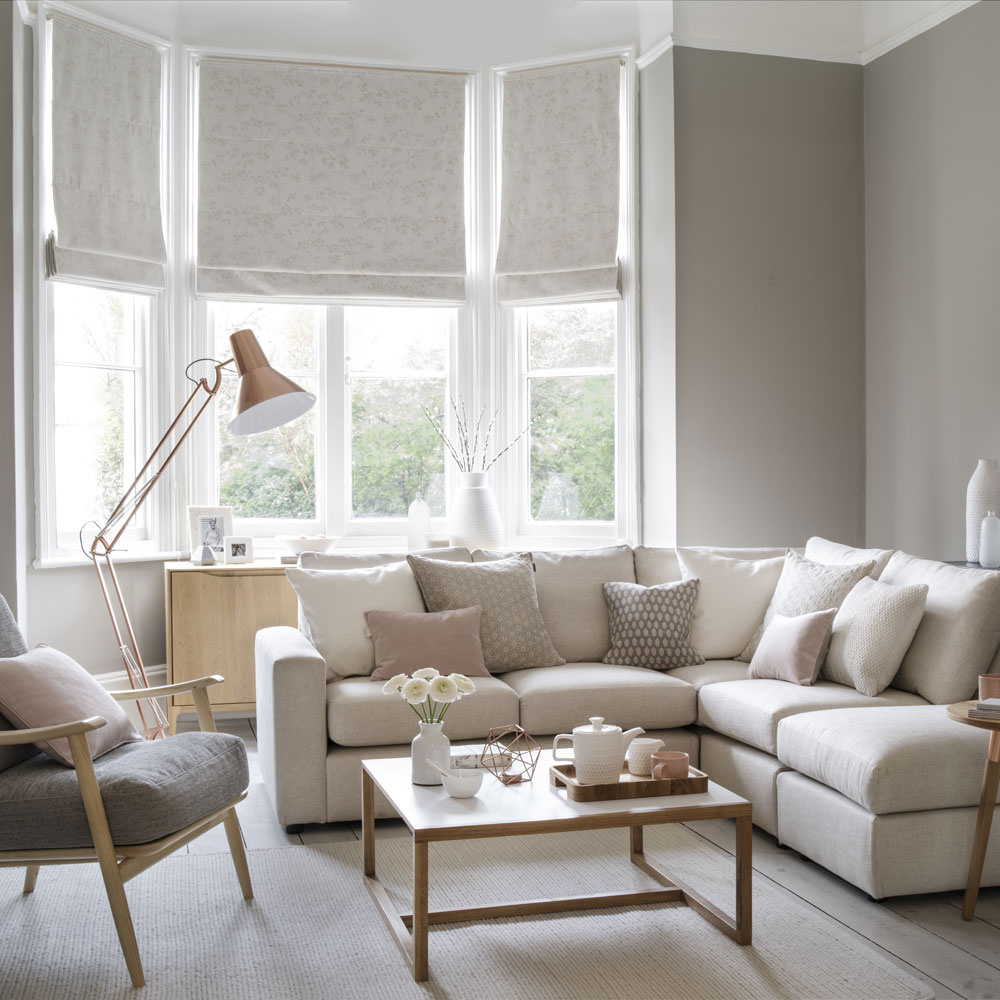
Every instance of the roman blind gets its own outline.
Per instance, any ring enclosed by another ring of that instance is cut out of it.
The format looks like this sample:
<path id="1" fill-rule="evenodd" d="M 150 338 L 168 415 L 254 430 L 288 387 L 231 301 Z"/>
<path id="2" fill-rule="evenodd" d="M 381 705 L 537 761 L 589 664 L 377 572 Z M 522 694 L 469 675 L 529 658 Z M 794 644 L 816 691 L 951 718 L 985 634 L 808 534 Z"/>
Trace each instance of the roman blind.
<path id="1" fill-rule="evenodd" d="M 200 64 L 199 88 L 197 289 L 201 293 L 410 299 L 461 302 L 466 298 L 465 208 L 464 204 L 466 77 L 461 74 L 402 71 L 292 63 L 206 58 Z"/>
<path id="2" fill-rule="evenodd" d="M 155 47 L 56 12 L 51 19 L 51 172 L 55 228 L 46 241 L 46 274 L 126 283 L 154 289 L 163 288 L 166 255 L 160 204 L 161 54 Z"/>
<path id="3" fill-rule="evenodd" d="M 498 298 L 509 303 L 571 299 L 603 299 L 620 296 L 618 254 L 620 159 L 620 58 L 612 57 L 593 61 L 506 73 L 502 81 L 502 133 L 500 226 L 496 266 Z"/>

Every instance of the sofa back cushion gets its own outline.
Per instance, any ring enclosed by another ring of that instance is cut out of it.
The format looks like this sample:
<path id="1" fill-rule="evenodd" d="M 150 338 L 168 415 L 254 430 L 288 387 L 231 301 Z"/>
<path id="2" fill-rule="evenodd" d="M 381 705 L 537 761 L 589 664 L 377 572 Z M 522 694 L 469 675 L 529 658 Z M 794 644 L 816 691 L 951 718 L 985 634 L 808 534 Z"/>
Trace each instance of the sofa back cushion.
<path id="1" fill-rule="evenodd" d="M 636 582 L 643 586 L 653 586 L 663 583 L 680 581 L 683 577 L 675 548 L 637 546 L 634 551 Z M 741 548 L 706 546 L 688 547 L 687 551 L 708 553 L 726 558 L 752 560 L 757 560 L 784 556 L 788 547 L 757 547 Z"/>
<path id="2" fill-rule="evenodd" d="M 340 550 L 329 552 L 303 552 L 299 558 L 298 567 L 304 569 L 345 570 L 370 568 L 405 561 L 406 554 L 402 552 L 360 553 Z M 459 562 L 471 562 L 472 557 L 469 548 L 462 546 L 453 546 L 424 550 L 417 554 L 436 559 Z"/>
<path id="3" fill-rule="evenodd" d="M 878 580 L 895 550 L 872 548 L 858 548 L 831 541 L 819 536 L 812 536 L 806 543 L 804 554 L 809 560 L 828 565 L 853 565 L 870 561 L 875 563 L 871 576 Z"/>
<path id="4" fill-rule="evenodd" d="M 924 614 L 893 682 L 894 687 L 918 693 L 932 703 L 948 704 L 972 698 L 977 688 L 978 675 L 987 671 L 1000 643 L 1000 573 L 973 568 L 959 567 L 895 552 L 882 574 L 880 582 L 895 585 L 926 584 L 928 589 Z"/>

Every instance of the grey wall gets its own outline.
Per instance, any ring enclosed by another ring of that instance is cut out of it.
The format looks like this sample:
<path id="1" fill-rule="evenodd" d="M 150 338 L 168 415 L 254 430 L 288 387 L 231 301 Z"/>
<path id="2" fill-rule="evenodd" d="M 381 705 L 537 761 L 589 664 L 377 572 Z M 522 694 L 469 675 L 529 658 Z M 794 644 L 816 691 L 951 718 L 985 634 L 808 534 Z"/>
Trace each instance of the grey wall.
<path id="1" fill-rule="evenodd" d="M 861 68 L 855 66 L 677 47 L 674 51 L 677 289 L 677 541 L 682 544 L 759 545 L 800 544 L 813 532 L 855 544 L 864 540 L 864 233 Z"/>
<path id="2" fill-rule="evenodd" d="M 641 474 L 642 543 L 649 545 L 673 545 L 676 535 L 676 509 L 674 501 L 676 408 L 675 403 L 675 360 L 674 131 L 673 52 L 668 51 L 639 72 L 640 215 L 640 356 L 642 365 L 640 423 L 642 429 Z"/>
<path id="3" fill-rule="evenodd" d="M 1000 456 L 1000 48 L 1000 4 L 982 2 L 870 63 L 864 70 L 867 221 L 867 522 L 869 543 L 899 548 L 933 558 L 962 559 L 965 551 L 965 488 L 978 459 Z"/>

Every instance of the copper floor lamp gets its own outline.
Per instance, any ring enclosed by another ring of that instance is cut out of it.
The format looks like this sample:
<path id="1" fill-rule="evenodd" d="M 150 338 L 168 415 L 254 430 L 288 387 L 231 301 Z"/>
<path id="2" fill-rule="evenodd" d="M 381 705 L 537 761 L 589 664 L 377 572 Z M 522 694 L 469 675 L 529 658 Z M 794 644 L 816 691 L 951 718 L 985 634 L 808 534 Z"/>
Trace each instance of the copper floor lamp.
<path id="1" fill-rule="evenodd" d="M 216 364 L 213 383 L 204 377 L 198 380 L 194 389 L 114 509 L 91 542 L 88 553 L 94 564 L 122 658 L 132 687 L 149 688 L 148 679 L 111 555 L 127 528 L 165 470 L 221 387 L 224 369 L 234 365 L 240 378 L 239 391 L 228 430 L 237 435 L 256 434 L 288 423 L 307 412 L 317 398 L 271 367 L 252 330 L 243 328 L 230 336 L 233 357 Z M 154 717 L 153 724 L 148 722 L 141 701 L 137 701 L 140 718 L 149 739 L 166 735 L 167 719 L 156 700 L 151 697 L 148 701 Z M 176 441 L 163 456 L 171 437 L 185 418 L 189 421 Z"/>

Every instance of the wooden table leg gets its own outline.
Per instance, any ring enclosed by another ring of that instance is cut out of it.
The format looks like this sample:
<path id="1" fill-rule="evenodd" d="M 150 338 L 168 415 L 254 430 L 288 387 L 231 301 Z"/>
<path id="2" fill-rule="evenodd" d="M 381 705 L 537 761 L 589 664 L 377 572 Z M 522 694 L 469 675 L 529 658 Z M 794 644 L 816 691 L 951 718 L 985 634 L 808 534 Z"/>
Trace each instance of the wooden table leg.
<path id="1" fill-rule="evenodd" d="M 995 731 L 991 733 L 988 756 L 985 767 L 969 869 L 962 914 L 965 920 L 973 920 L 978 895 L 1000 779 L 1000 732 Z"/>
<path id="2" fill-rule="evenodd" d="M 362 831 L 364 875 L 368 877 L 374 877 L 375 873 L 374 813 L 374 783 L 368 772 L 362 769 Z"/>
<path id="3" fill-rule="evenodd" d="M 413 944 L 413 968 L 414 980 L 418 982 L 427 981 L 428 975 L 428 843 L 414 841 L 413 850 L 414 901 L 413 910 L 412 936 Z"/>
<path id="4" fill-rule="evenodd" d="M 632 826 L 630 829 L 630 835 L 631 853 L 634 855 L 642 855 L 644 850 L 643 843 L 643 832 L 644 828 L 641 826 Z"/>
<path id="5" fill-rule="evenodd" d="M 750 816 L 737 818 L 736 859 L 736 920 L 737 940 L 740 945 L 750 945 L 752 938 L 752 821 Z"/>

